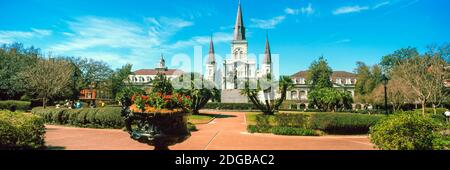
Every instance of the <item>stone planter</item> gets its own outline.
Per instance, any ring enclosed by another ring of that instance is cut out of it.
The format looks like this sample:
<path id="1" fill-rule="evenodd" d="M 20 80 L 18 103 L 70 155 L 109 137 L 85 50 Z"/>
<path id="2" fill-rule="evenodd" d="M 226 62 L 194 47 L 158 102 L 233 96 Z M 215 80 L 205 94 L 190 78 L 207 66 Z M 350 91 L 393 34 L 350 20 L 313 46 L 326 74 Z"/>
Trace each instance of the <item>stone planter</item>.
<path id="1" fill-rule="evenodd" d="M 171 146 L 184 141 L 191 136 L 190 132 L 187 126 L 187 113 L 183 112 L 165 113 L 156 112 L 154 113 L 134 112 L 130 110 L 130 102 L 122 102 L 122 115 L 124 118 L 125 126 L 127 131 L 130 135 L 132 139 L 139 141 L 140 143 L 144 143 L 155 147 L 155 150 L 169 150 L 168 146 Z"/>

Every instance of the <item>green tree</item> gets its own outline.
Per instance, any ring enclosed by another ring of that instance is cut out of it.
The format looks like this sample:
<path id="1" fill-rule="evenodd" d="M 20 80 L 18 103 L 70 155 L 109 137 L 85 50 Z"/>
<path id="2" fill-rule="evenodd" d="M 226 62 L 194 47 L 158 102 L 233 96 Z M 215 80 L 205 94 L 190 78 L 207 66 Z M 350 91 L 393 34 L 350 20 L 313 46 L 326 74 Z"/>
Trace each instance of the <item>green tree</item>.
<path id="1" fill-rule="evenodd" d="M 407 48 L 403 48 L 396 51 L 392 54 L 387 55 L 383 57 L 382 58 L 382 62 L 381 60 L 380 64 L 383 69 L 385 73 L 389 75 L 393 68 L 402 62 L 406 60 L 419 55 L 419 54 L 416 48 L 408 47 Z"/>
<path id="2" fill-rule="evenodd" d="M 357 67 L 355 71 L 357 75 L 357 80 L 358 80 L 355 86 L 356 99 L 360 102 L 363 103 L 369 103 L 373 102 L 371 99 L 371 94 L 374 89 L 381 83 L 382 83 L 382 70 L 380 66 L 376 65 L 375 65 L 371 67 L 367 66 L 365 63 L 361 62 L 357 62 Z"/>
<path id="3" fill-rule="evenodd" d="M 111 81 L 110 88 L 109 86 L 112 96 L 112 97 L 117 98 L 118 96 L 117 94 L 125 88 L 126 88 L 127 84 L 129 84 L 128 76 L 132 74 L 131 68 L 132 70 L 132 66 L 131 64 L 127 64 L 118 69 L 112 74 L 110 80 Z"/>
<path id="4" fill-rule="evenodd" d="M 64 61 L 53 59 L 41 59 L 35 64 L 28 67 L 23 71 L 19 73 L 23 81 L 26 85 L 29 91 L 35 94 L 38 98 L 42 99 L 44 109 L 48 100 L 58 96 L 62 94 L 66 90 L 70 83 L 71 75 L 72 72 L 70 63 Z"/>
<path id="5" fill-rule="evenodd" d="M 272 115 L 278 110 L 281 105 L 286 99 L 286 95 L 287 91 L 292 89 L 294 86 L 293 80 L 288 76 L 281 76 L 278 82 L 273 81 L 269 75 L 267 80 L 260 80 L 258 81 L 255 89 L 251 88 L 251 82 L 247 81 L 245 87 L 240 93 L 246 95 L 252 103 L 263 112 L 264 115 Z M 275 86 L 276 88 L 278 83 L 278 90 L 281 95 L 279 99 L 272 99 L 266 96 L 273 96 L 275 92 Z M 265 100 L 261 101 L 259 97 L 260 92 L 263 92 Z"/>
<path id="6" fill-rule="evenodd" d="M 17 100 L 27 93 L 27 89 L 25 85 L 20 81 L 21 77 L 17 74 L 22 71 L 29 66 L 35 64 L 40 58 L 40 50 L 33 47 L 25 48 L 22 44 L 18 43 L 12 43 L 14 44 L 4 45 L 0 48 L 0 99 L 12 99 Z"/>
<path id="7" fill-rule="evenodd" d="M 332 112 L 339 110 L 351 109 L 352 107 L 351 105 L 353 101 L 352 95 L 347 92 L 337 90 L 333 88 L 321 88 L 310 92 L 308 95 L 308 99 L 310 103 L 314 103 L 321 111 L 334 111 Z"/>
<path id="8" fill-rule="evenodd" d="M 322 57 L 319 58 L 319 59 L 313 62 L 309 68 L 306 80 L 310 85 L 311 86 L 311 90 L 325 88 L 333 87 L 333 84 L 330 79 L 333 73 L 333 70 L 329 66 L 326 60 Z"/>

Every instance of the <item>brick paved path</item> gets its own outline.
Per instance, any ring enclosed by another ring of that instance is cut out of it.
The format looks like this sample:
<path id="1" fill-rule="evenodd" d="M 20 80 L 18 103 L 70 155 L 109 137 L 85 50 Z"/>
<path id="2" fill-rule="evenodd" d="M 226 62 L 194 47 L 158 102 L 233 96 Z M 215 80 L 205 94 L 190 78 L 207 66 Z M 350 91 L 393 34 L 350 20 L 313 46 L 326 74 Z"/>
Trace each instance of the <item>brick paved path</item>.
<path id="1" fill-rule="evenodd" d="M 332 136 L 310 137 L 288 136 L 280 136 L 269 134 L 246 134 L 245 114 L 237 112 L 222 112 L 206 111 L 204 112 L 215 114 L 222 114 L 221 118 L 217 118 L 208 124 L 201 125 L 197 125 L 199 131 L 193 132 L 191 137 L 185 142 L 170 147 L 170 149 L 177 150 L 370 150 L 374 148 L 367 136 Z M 47 125 L 46 142 L 49 147 L 57 149 L 80 150 L 140 150 L 153 149 L 153 147 L 139 143 L 131 139 L 127 133 L 121 130 L 79 128 L 59 126 Z"/>

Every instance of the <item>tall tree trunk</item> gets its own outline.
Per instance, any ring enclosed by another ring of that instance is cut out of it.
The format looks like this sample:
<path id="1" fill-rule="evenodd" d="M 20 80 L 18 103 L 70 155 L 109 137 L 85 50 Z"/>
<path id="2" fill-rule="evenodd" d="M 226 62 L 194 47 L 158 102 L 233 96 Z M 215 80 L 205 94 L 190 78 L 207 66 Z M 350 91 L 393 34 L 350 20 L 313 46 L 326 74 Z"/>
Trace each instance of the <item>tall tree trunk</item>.
<path id="1" fill-rule="evenodd" d="M 422 114 L 425 115 L 426 101 L 422 101 Z"/>
<path id="2" fill-rule="evenodd" d="M 44 110 L 46 107 L 46 99 L 45 97 L 42 99 L 43 105 Z"/>

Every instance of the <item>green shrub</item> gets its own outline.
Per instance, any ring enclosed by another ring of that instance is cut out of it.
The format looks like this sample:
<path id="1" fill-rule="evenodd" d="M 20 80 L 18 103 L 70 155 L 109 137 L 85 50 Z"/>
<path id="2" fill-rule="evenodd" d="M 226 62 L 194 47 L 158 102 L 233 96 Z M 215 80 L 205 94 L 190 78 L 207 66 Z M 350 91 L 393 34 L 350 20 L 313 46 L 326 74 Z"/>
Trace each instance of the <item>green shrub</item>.
<path id="1" fill-rule="evenodd" d="M 271 127 L 269 126 L 264 126 L 252 125 L 248 125 L 247 127 L 247 131 L 250 133 L 271 133 Z"/>
<path id="2" fill-rule="evenodd" d="M 271 130 L 272 133 L 278 135 L 282 135 L 299 136 L 318 136 L 318 134 L 313 130 L 301 128 L 289 127 L 273 127 Z"/>
<path id="3" fill-rule="evenodd" d="M 95 115 L 95 124 L 98 125 L 99 125 L 104 128 L 122 128 L 124 125 L 123 119 L 121 116 L 121 108 L 113 107 L 107 107 L 99 109 Z"/>
<path id="4" fill-rule="evenodd" d="M 5 111 L 0 111 L 0 149 L 39 149 L 44 147 L 44 140 L 45 128 L 43 119 L 37 116 L 31 114 L 15 112 Z"/>
<path id="5" fill-rule="evenodd" d="M 7 100 L 5 101 L 0 101 L 0 110 L 7 110 L 14 111 L 18 110 L 22 111 L 26 111 L 30 109 L 31 102 L 27 101 L 19 101 L 11 100 Z"/>
<path id="6" fill-rule="evenodd" d="M 443 115 L 446 110 L 446 108 L 436 108 L 436 114 L 439 115 Z M 428 114 L 434 114 L 434 109 L 432 108 L 425 108 L 425 113 Z M 416 109 L 415 111 L 419 113 L 422 113 L 422 109 Z"/>
<path id="7" fill-rule="evenodd" d="M 76 109 L 65 109 L 49 108 L 43 109 L 42 107 L 32 108 L 32 114 L 38 115 L 42 117 L 46 123 L 66 125 L 67 124 L 75 126 L 83 127 L 106 128 L 123 128 L 123 120 L 121 116 L 121 107 L 88 108 Z"/>
<path id="8" fill-rule="evenodd" d="M 276 114 L 274 118 L 277 126 L 286 127 L 291 127 L 306 128 L 307 115 L 303 114 L 289 114 L 284 113 L 280 114 Z"/>
<path id="9" fill-rule="evenodd" d="M 314 129 L 323 131 L 332 134 L 366 134 L 369 132 L 369 128 L 377 123 L 384 115 L 366 115 L 362 114 L 342 113 L 314 113 L 310 115 L 308 123 L 307 122 L 308 129 Z"/>
<path id="10" fill-rule="evenodd" d="M 436 121 L 428 115 L 424 115 L 414 112 L 405 112 L 392 115 L 382 120 L 377 124 L 370 129 L 371 140 L 378 148 L 386 150 L 430 150 L 434 148 L 436 144 L 437 140 L 441 139 L 440 133 L 442 126 Z"/>
<path id="11" fill-rule="evenodd" d="M 259 114 L 254 116 L 254 126 L 248 126 L 248 131 L 255 133 L 270 133 L 270 129 L 275 127 L 292 128 L 306 129 L 317 130 L 325 132 L 332 134 L 367 134 L 370 127 L 376 124 L 384 115 L 367 115 L 347 113 L 299 113 L 293 114 L 279 113 L 281 114 L 269 115 L 265 115 Z"/>

